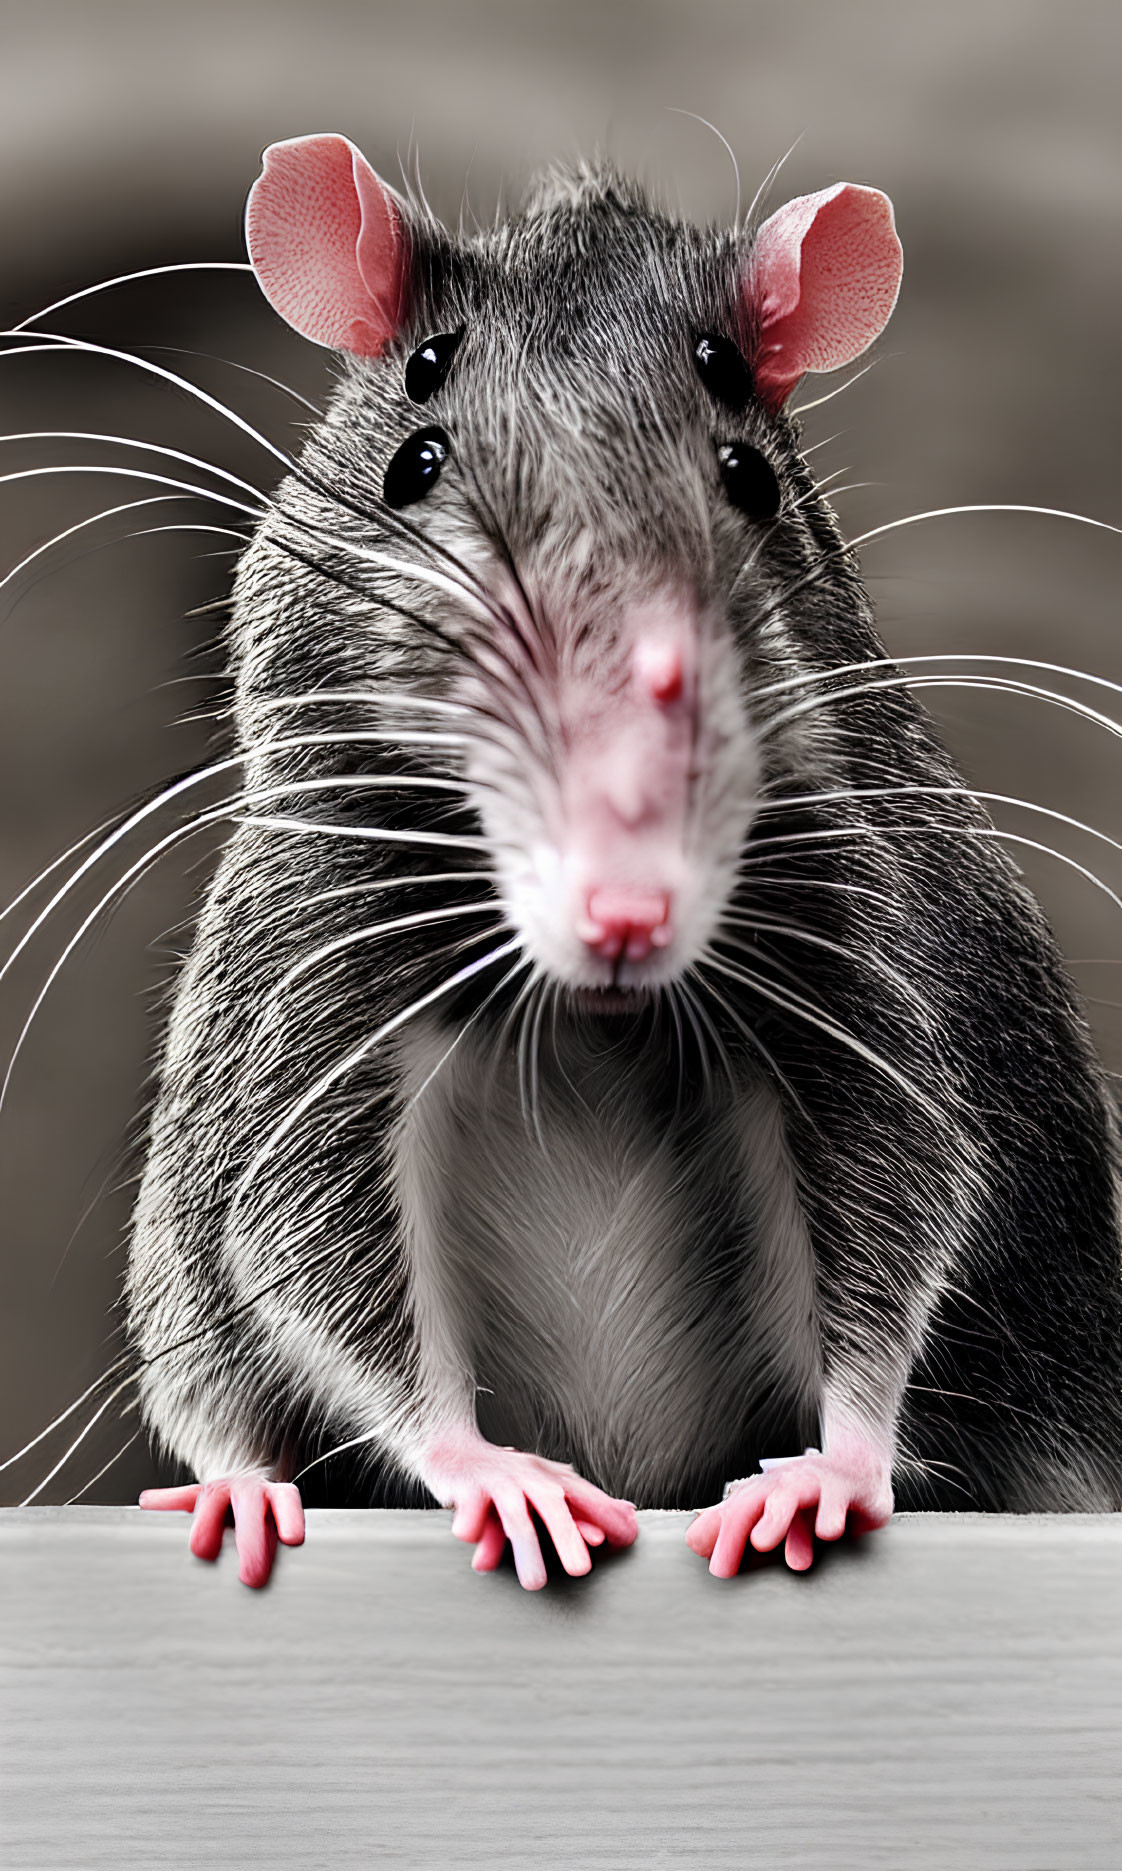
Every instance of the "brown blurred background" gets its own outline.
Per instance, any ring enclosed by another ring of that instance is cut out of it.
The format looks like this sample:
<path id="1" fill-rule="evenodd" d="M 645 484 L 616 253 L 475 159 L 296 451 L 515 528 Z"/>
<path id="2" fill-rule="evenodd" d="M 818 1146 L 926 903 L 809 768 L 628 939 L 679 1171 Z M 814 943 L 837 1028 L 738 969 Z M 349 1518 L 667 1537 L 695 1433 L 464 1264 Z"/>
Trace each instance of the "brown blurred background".
<path id="1" fill-rule="evenodd" d="M 670 106 L 712 119 L 736 149 L 747 197 L 792 142 L 777 200 L 844 178 L 877 183 L 893 195 L 907 260 L 902 300 L 873 372 L 808 418 L 808 442 L 843 432 L 816 459 L 870 485 L 838 501 L 851 534 L 908 512 L 978 501 L 1036 502 L 1122 522 L 1117 466 L 1122 409 L 1116 346 L 1122 295 L 1119 83 L 1122 17 L 1116 4 L 951 0 L 941 6 L 741 0 L 432 1 L 415 5 L 337 0 L 84 0 L 0 3 L 0 294 L 5 325 L 94 280 L 168 261 L 241 258 L 240 208 L 266 142 L 312 130 L 344 130 L 391 179 L 415 148 L 432 205 L 455 221 L 465 199 L 483 216 L 539 162 L 601 146 L 644 172 L 695 217 L 730 217 L 736 199 L 730 161 L 712 133 Z M 158 863 L 64 967 L 22 1052 L 0 1118 L 4 1234 L 0 1263 L 0 1457 L 20 1446 L 97 1377 L 112 1355 L 111 1318 L 135 1166 L 126 1149 L 143 1101 L 158 991 L 183 943 L 205 845 Z M 208 616 L 187 615 L 226 588 L 228 538 L 182 531 L 126 540 L 136 526 L 225 522 L 222 511 L 183 501 L 89 529 L 54 552 L 49 577 L 0 592 L 0 897 L 5 903 L 76 838 L 207 755 L 222 691 Z M 1052 520 L 976 515 L 913 527 L 867 547 L 864 563 L 890 649 L 898 652 L 989 651 L 1066 663 L 1122 682 L 1118 593 L 1122 539 Z M 185 347 L 138 354 L 191 376 L 286 446 L 302 411 L 221 359 L 261 368 L 317 399 L 327 384 L 324 358 L 278 325 L 245 275 L 193 274 L 126 288 L 71 308 L 50 327 L 116 347 Z M 928 696 L 975 785 L 1048 805 L 1122 839 L 1122 750 L 1107 732 L 1034 700 L 955 689 Z M 141 436 L 200 455 L 267 487 L 275 464 L 234 428 L 133 368 L 75 354 L 0 358 L 0 432 L 64 428 Z M 1122 1070 L 1122 912 L 1068 865 L 1024 849 L 1023 862 L 1075 962 L 1109 1065 Z M 118 479 L 64 474 L 0 485 L 3 570 L 83 515 L 158 491 Z M 0 1062 L 7 1057 L 46 973 L 99 893 L 81 890 L 0 987 Z M 1070 828 L 998 807 L 999 823 L 1060 848 L 1122 892 L 1120 854 Z M 40 1498 L 65 1500 L 88 1482 L 134 1429 L 115 1405 Z M 0 471 L 128 457 L 90 445 L 4 443 Z M 46 1475 L 67 1444 L 58 1435 L 5 1475 L 0 1500 L 18 1500 Z M 132 1499 L 152 1467 L 138 1444 L 84 1498 Z M 1078 698 L 1122 716 L 1122 698 L 1070 683 Z M 27 922 L 15 911 L 0 930 L 5 955 Z"/>

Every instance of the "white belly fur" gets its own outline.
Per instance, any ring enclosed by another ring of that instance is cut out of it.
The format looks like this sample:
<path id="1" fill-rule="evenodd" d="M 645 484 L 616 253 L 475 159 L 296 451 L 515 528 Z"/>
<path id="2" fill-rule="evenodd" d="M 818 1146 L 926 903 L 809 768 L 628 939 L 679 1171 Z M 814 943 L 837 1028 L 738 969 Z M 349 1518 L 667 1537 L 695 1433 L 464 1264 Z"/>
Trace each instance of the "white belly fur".
<path id="1" fill-rule="evenodd" d="M 775 1397 L 813 1423 L 818 1391 L 812 1260 L 776 1100 L 764 1084 L 717 1107 L 685 1159 L 656 1130 L 633 1084 L 613 1085 L 609 1068 L 585 1103 L 545 1055 L 538 1087 L 536 1128 L 524 1115 L 516 1061 L 467 1036 L 425 1086 L 449 1042 L 435 1027 L 414 1027 L 401 1056 L 413 1097 L 398 1133 L 398 1182 L 405 1207 L 414 1293 L 430 1389 L 450 1397 L 474 1392 L 479 1427 L 492 1439 L 576 1462 L 590 1478 L 647 1505 L 679 1501 L 694 1477 L 742 1473 L 745 1455 L 795 1452 L 751 1445 L 753 1420 L 776 1420 Z M 731 1221 L 730 1250 L 716 1267 L 712 1251 Z"/>

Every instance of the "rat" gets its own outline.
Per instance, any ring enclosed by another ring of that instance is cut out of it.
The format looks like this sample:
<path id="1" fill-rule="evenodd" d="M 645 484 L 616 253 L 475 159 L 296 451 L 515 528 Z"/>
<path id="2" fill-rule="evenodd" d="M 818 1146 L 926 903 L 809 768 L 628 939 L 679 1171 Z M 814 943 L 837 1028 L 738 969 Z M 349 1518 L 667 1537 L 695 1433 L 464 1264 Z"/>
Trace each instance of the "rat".
<path id="1" fill-rule="evenodd" d="M 243 787 L 170 1015 L 129 1253 L 127 1321 L 147 1430 L 195 1479 L 141 1495 L 142 1507 L 192 1512 L 191 1550 L 215 1558 L 231 1509 L 243 1581 L 263 1585 L 281 1543 L 304 1539 L 301 1479 L 336 1450 L 349 1450 L 364 1481 L 449 1506 L 478 1571 L 494 1570 L 509 1545 L 522 1586 L 541 1588 L 550 1546 L 569 1575 L 637 1536 L 636 1507 L 699 1509 L 686 1538 L 716 1577 L 733 1576 L 750 1547 L 806 1569 L 817 1543 L 883 1526 L 897 1506 L 1000 1511 L 1117 1510 L 1122 1503 L 1122 1304 L 1118 1129 L 1112 1095 L 1046 920 L 908 685 L 892 678 L 855 557 L 801 450 L 792 389 L 863 354 L 890 318 L 903 266 L 891 204 L 879 190 L 843 182 L 790 202 L 750 229 L 700 230 L 671 217 L 608 166 L 550 171 L 512 219 L 453 237 L 420 202 L 392 190 L 344 137 L 323 134 L 273 145 L 247 202 L 247 250 L 265 297 L 302 336 L 339 354 L 339 384 L 237 569 L 228 636 Z"/>

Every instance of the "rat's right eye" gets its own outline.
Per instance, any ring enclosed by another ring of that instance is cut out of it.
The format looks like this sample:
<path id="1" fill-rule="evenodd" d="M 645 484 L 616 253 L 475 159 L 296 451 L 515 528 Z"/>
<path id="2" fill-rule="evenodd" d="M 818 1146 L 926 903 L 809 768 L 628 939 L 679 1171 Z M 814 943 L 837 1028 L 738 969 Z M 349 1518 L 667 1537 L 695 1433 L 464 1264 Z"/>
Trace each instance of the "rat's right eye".
<path id="1" fill-rule="evenodd" d="M 446 379 L 454 356 L 464 336 L 463 326 L 451 333 L 437 334 L 427 339 L 408 359 L 404 378 L 406 393 L 414 403 L 423 404 L 442 387 Z"/>
<path id="2" fill-rule="evenodd" d="M 695 334 L 693 346 L 693 360 L 699 376 L 707 391 L 719 402 L 734 412 L 740 412 L 748 405 L 753 389 L 751 373 L 743 356 L 732 341 L 719 333 Z"/>
<path id="3" fill-rule="evenodd" d="M 399 509 L 419 501 L 431 490 L 439 476 L 450 450 L 450 440 L 444 429 L 433 427 L 415 432 L 403 442 L 391 459 L 386 469 L 383 486 L 384 500 L 389 507 Z"/>

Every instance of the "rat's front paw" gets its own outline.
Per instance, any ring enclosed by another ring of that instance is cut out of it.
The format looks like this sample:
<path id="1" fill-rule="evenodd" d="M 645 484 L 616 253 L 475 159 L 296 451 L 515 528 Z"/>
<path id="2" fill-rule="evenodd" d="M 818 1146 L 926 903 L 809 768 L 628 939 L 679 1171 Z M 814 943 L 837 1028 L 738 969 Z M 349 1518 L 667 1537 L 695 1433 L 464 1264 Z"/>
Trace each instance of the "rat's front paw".
<path id="1" fill-rule="evenodd" d="M 250 1587 L 262 1587 L 270 1577 L 278 1541 L 288 1545 L 302 1545 L 305 1535 L 304 1514 L 299 1491 L 293 1484 L 274 1482 L 256 1474 L 244 1474 L 172 1488 L 143 1490 L 139 1502 L 141 1508 L 160 1511 L 188 1511 L 194 1515 L 189 1544 L 193 1555 L 212 1562 L 220 1552 L 228 1512 L 232 1510 L 240 1580 Z"/>
<path id="2" fill-rule="evenodd" d="M 570 1466 L 466 1436 L 445 1438 L 431 1452 L 423 1479 L 444 1505 L 455 1508 L 452 1531 L 457 1537 L 477 1547 L 472 1562 L 475 1571 L 494 1570 L 499 1564 L 509 1539 L 518 1577 L 524 1588 L 535 1591 L 546 1584 L 547 1573 L 532 1509 L 546 1528 L 564 1568 L 572 1576 L 581 1576 L 590 1570 L 589 1546 L 627 1547 L 637 1537 L 638 1525 L 634 1506 L 611 1497 L 576 1474 Z"/>
<path id="3" fill-rule="evenodd" d="M 870 1444 L 855 1438 L 825 1454 L 812 1449 L 804 1455 L 768 1462 L 763 1473 L 732 1484 L 723 1502 L 702 1511 L 685 1535 L 692 1551 L 710 1560 L 710 1573 L 724 1579 L 737 1574 L 748 1541 L 759 1552 L 770 1552 L 783 1543 L 788 1567 L 803 1571 L 812 1564 L 815 1534 L 821 1540 L 837 1540 L 847 1528 L 858 1534 L 884 1525 L 892 1515 L 891 1463 Z"/>

